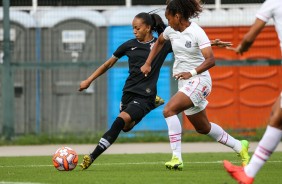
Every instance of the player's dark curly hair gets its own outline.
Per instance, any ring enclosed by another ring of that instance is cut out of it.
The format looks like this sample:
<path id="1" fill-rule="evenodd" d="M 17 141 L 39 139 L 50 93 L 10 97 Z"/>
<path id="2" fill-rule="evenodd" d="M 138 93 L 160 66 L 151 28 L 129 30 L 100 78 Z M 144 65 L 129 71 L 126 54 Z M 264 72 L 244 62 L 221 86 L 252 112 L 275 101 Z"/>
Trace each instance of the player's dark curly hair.
<path id="1" fill-rule="evenodd" d="M 153 32 L 157 32 L 159 36 L 162 32 L 163 32 L 166 27 L 166 26 L 163 21 L 161 17 L 157 14 L 153 13 L 147 13 L 143 12 L 141 13 L 140 13 L 135 16 L 136 18 L 140 18 L 143 19 L 144 23 L 144 24 L 152 26 L 151 27 L 151 31 Z"/>
<path id="2" fill-rule="evenodd" d="M 167 0 L 166 3 L 167 4 L 166 11 L 173 16 L 177 14 L 177 13 L 181 15 L 184 19 L 188 20 L 192 18 L 198 17 L 199 15 L 202 11 L 202 7 L 199 0 Z"/>

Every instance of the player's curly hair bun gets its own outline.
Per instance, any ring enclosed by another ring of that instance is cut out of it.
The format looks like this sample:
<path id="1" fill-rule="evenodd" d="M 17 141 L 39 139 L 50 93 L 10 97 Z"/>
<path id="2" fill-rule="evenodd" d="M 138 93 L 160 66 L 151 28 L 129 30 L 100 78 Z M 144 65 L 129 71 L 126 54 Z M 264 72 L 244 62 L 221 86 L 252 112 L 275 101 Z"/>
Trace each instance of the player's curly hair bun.
<path id="1" fill-rule="evenodd" d="M 193 18 L 198 17 L 199 15 L 202 11 L 202 6 L 201 1 L 197 0 L 167 0 L 166 3 L 167 4 L 166 11 L 167 11 L 172 15 L 180 14 L 183 18 L 187 20 Z"/>

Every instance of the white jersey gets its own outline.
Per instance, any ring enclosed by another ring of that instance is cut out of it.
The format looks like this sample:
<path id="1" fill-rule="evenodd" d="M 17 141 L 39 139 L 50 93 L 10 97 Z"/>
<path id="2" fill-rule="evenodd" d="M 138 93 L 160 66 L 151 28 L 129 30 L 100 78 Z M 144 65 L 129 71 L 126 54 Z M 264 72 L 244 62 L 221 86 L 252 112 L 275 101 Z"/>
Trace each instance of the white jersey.
<path id="1" fill-rule="evenodd" d="M 202 28 L 195 23 L 191 22 L 190 26 L 186 28 L 183 32 L 176 31 L 172 28 L 169 26 L 164 30 L 163 35 L 164 39 L 166 40 L 170 40 L 171 42 L 174 55 L 175 59 L 173 66 L 173 75 L 177 74 L 181 72 L 187 72 L 197 67 L 202 63 L 203 63 L 205 59 L 201 53 L 201 49 L 211 46 L 210 41 L 208 37 Z M 210 76 L 209 72 L 207 71 L 206 71 L 198 75 Z"/>
<path id="2" fill-rule="evenodd" d="M 256 15 L 257 18 L 265 22 L 268 22 L 269 20 L 269 19 L 273 18 L 275 26 L 280 42 L 280 47 L 282 51 L 282 0 L 266 0 L 258 11 Z"/>

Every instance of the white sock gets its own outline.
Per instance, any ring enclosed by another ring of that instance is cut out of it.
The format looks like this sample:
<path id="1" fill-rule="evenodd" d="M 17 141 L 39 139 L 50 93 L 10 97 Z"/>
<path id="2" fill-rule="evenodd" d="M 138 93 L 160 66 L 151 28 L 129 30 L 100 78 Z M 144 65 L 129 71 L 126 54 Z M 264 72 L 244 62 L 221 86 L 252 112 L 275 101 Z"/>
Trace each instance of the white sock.
<path id="1" fill-rule="evenodd" d="M 210 131 L 207 135 L 209 136 L 218 142 L 231 148 L 237 153 L 240 153 L 242 146 L 240 141 L 231 136 L 226 132 L 218 125 L 214 123 L 210 122 L 211 126 L 211 130 Z"/>
<path id="2" fill-rule="evenodd" d="M 257 173 L 260 169 L 265 163 L 269 158 L 274 150 L 275 150 L 277 146 L 280 142 L 282 135 L 282 130 L 269 126 L 268 125 L 266 131 L 263 136 L 263 137 L 260 141 L 249 163 L 244 169 L 247 176 L 254 178 Z"/>
<path id="3" fill-rule="evenodd" d="M 181 139 L 182 129 L 181 124 L 177 115 L 175 115 L 165 118 L 168 127 L 168 131 L 170 142 L 171 148 L 173 152 L 173 155 L 177 157 L 180 161 L 182 161 L 181 150 Z"/>

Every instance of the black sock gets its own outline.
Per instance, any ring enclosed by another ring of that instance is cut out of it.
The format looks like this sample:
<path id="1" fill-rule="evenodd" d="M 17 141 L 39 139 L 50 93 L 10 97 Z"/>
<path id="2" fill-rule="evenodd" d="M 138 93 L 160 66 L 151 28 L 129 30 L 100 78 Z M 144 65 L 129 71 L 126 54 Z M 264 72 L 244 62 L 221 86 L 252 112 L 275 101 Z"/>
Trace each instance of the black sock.
<path id="1" fill-rule="evenodd" d="M 110 129 L 103 135 L 94 151 L 90 154 L 91 157 L 93 161 L 107 149 L 110 145 L 114 143 L 122 129 L 124 128 L 125 124 L 124 120 L 122 118 L 118 117 L 117 117 L 115 121 L 113 123 Z"/>

